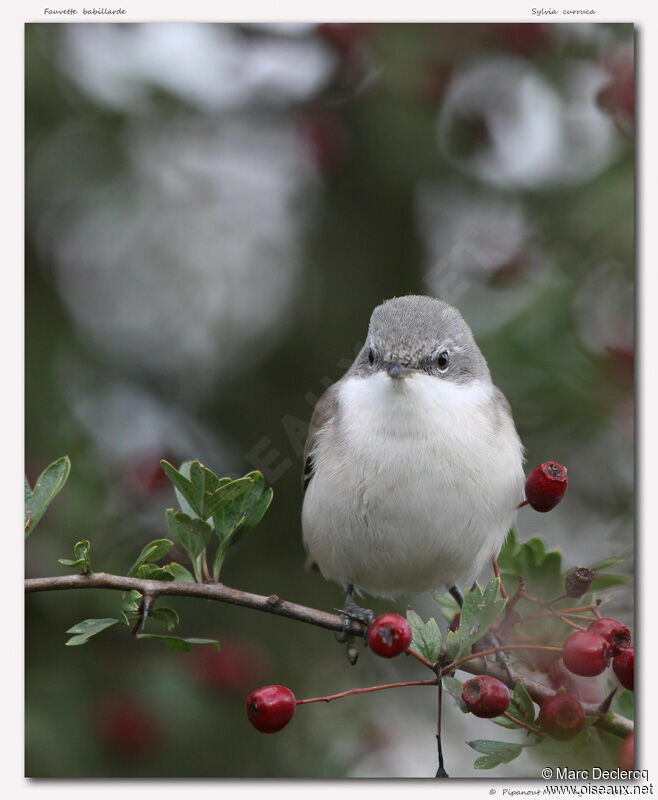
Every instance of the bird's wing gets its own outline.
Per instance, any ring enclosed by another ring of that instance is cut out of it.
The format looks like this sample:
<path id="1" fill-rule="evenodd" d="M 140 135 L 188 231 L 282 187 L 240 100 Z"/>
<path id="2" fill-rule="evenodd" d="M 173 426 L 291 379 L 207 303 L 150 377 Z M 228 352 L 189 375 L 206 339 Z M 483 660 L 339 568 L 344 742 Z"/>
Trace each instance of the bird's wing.
<path id="1" fill-rule="evenodd" d="M 314 453 L 317 442 L 318 433 L 333 419 L 338 407 L 338 383 L 331 385 L 321 396 L 315 407 L 311 420 L 308 433 L 303 452 L 303 464 L 302 487 L 305 492 L 314 474 Z"/>

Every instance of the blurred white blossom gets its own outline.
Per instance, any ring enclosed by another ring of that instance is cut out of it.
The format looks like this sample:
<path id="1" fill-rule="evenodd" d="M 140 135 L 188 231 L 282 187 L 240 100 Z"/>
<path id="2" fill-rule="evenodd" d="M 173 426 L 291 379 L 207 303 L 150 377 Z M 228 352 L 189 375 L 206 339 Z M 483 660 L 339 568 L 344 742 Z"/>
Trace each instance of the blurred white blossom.
<path id="1" fill-rule="evenodd" d="M 458 71 L 446 91 L 438 119 L 438 136 L 441 149 L 454 165 L 471 177 L 507 189 L 528 189 L 581 183 L 596 176 L 610 164 L 618 152 L 618 135 L 612 122 L 596 105 L 596 96 L 606 79 L 604 68 L 586 59 L 565 60 L 561 86 L 553 84 L 529 61 L 518 57 L 496 56 L 468 64 Z"/>
<path id="2" fill-rule="evenodd" d="M 336 58 L 329 48 L 312 38 L 295 37 L 284 40 L 269 36 L 244 37 L 237 28 L 224 24 L 155 23 L 118 25 L 102 24 L 62 25 L 59 53 L 60 67 L 81 89 L 97 102 L 122 111 L 141 112 L 153 109 L 153 90 L 165 91 L 199 111 L 207 113 L 236 109 L 258 98 L 277 102 L 297 102 L 314 94 L 328 82 L 336 65 Z M 268 31 L 275 32 L 277 26 L 271 25 Z"/>

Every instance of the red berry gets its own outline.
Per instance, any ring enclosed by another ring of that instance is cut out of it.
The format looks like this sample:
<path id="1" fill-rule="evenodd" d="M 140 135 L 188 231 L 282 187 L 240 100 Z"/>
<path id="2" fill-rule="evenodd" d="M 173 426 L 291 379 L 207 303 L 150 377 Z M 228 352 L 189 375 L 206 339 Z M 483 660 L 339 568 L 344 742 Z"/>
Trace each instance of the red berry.
<path id="1" fill-rule="evenodd" d="M 576 631 L 565 640 L 563 647 L 563 662 L 567 669 L 576 675 L 585 676 L 595 676 L 601 674 L 606 668 L 609 662 L 610 645 L 600 634 L 587 631 Z"/>
<path id="2" fill-rule="evenodd" d="M 619 621 L 611 618 L 600 618 L 591 623 L 588 629 L 591 632 L 600 634 L 611 646 L 611 654 L 615 656 L 630 646 L 631 638 L 631 634 L 629 628 Z"/>
<path id="3" fill-rule="evenodd" d="M 534 510 L 541 512 L 547 512 L 554 508 L 561 500 L 567 490 L 567 468 L 552 460 L 539 465 L 533 469 L 526 481 L 525 490 L 527 501 Z"/>
<path id="4" fill-rule="evenodd" d="M 622 769 L 631 771 L 634 770 L 634 733 L 630 733 L 621 745 L 619 757 L 619 765 Z"/>
<path id="5" fill-rule="evenodd" d="M 261 688 L 251 693 L 247 699 L 247 714 L 250 721 L 259 731 L 266 733 L 275 733 L 285 727 L 290 721 L 295 713 L 296 701 L 294 694 L 285 686 L 273 685 Z"/>
<path id="6" fill-rule="evenodd" d="M 380 616 L 375 619 L 368 630 L 368 644 L 374 653 L 385 658 L 392 658 L 406 651 L 411 644 L 412 634 L 410 626 L 406 619 L 397 614 L 389 613 Z"/>
<path id="7" fill-rule="evenodd" d="M 613 670 L 623 687 L 634 692 L 634 647 L 629 647 L 621 651 L 613 660 L 612 664 Z"/>
<path id="8" fill-rule="evenodd" d="M 485 718 L 492 718 L 503 714 L 507 709 L 510 703 L 510 693 L 508 688 L 498 679 L 488 676 L 478 676 L 464 683 L 462 690 L 462 699 L 471 713 L 478 717 Z"/>
<path id="9" fill-rule="evenodd" d="M 538 719 L 541 726 L 551 738 L 563 741 L 571 739 L 578 735 L 585 725 L 585 714 L 581 704 L 575 697 L 565 694 L 557 694 L 547 699 L 541 706 Z"/>

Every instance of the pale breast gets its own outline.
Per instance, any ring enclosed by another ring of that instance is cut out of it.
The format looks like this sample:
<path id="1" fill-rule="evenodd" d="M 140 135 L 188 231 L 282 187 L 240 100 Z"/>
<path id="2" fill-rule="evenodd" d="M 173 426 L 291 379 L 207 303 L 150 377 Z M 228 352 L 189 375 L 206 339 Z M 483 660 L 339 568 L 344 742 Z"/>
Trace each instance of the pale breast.
<path id="1" fill-rule="evenodd" d="M 400 383 L 383 375 L 344 380 L 339 393 L 339 412 L 319 436 L 315 454 L 315 474 L 305 497 L 303 520 L 305 544 L 327 578 L 355 583 L 373 594 L 423 591 L 470 577 L 499 548 L 512 520 L 522 492 L 523 472 L 521 446 L 510 418 L 501 424 L 491 415 L 491 386 L 445 384 L 430 376 L 417 375 Z"/>

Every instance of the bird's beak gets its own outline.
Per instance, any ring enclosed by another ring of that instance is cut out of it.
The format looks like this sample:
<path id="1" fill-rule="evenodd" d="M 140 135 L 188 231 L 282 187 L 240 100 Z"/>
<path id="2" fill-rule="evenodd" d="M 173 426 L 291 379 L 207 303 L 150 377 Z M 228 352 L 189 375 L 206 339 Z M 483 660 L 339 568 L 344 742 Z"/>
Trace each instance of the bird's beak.
<path id="1" fill-rule="evenodd" d="M 387 366 L 387 372 L 390 377 L 396 379 L 402 379 L 414 373 L 416 370 L 412 368 L 395 363 Z"/>

